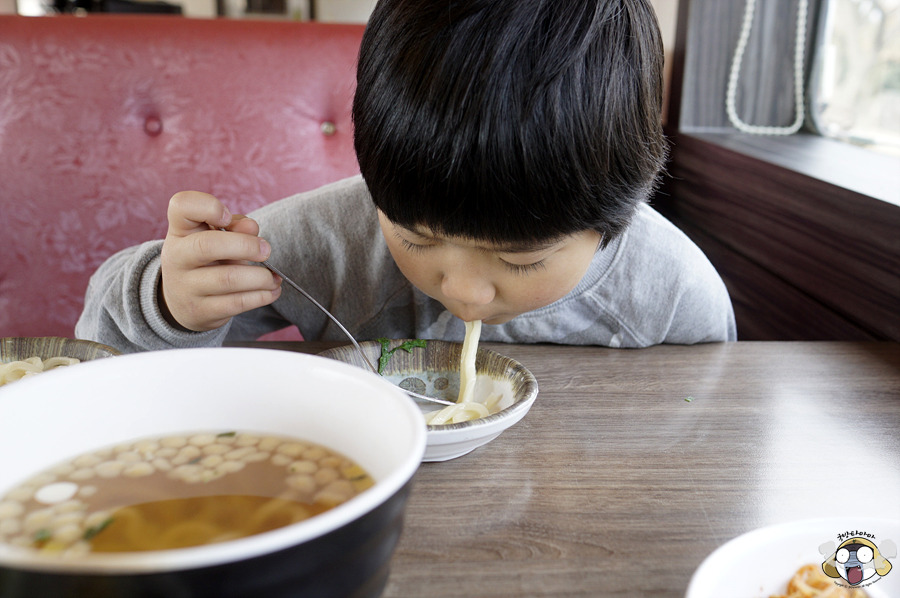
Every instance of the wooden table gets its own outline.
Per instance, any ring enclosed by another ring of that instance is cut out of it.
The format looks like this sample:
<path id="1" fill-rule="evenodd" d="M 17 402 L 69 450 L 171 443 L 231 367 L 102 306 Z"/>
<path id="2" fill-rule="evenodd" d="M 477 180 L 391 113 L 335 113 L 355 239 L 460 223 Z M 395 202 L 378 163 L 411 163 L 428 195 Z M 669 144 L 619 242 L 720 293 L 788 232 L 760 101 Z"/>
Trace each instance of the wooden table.
<path id="1" fill-rule="evenodd" d="M 481 343 L 523 363 L 535 374 L 541 391 L 533 408 L 522 421 L 485 447 L 453 461 L 423 464 L 416 477 L 402 538 L 395 554 L 385 597 L 636 596 L 683 596 L 692 573 L 713 550 L 734 537 L 761 526 L 815 517 L 850 516 L 900 518 L 900 343 L 740 342 L 694 346 L 660 346 L 639 350 Z M 325 348 L 319 343 L 275 343 L 268 346 L 312 352 Z"/>

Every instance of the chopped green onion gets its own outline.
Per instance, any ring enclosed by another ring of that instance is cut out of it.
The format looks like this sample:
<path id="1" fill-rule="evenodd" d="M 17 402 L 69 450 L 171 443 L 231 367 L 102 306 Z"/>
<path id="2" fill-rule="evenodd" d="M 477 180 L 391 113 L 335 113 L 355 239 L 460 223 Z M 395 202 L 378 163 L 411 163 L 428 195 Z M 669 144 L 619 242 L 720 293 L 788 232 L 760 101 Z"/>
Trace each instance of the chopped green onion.
<path id="1" fill-rule="evenodd" d="M 382 350 L 379 358 L 378 367 L 378 373 L 382 374 L 385 366 L 393 353 L 389 348 L 390 339 L 384 338 L 378 338 L 377 340 L 381 345 Z"/>
<path id="2" fill-rule="evenodd" d="M 100 523 L 95 526 L 86 529 L 83 535 L 83 540 L 90 541 L 97 535 L 101 532 L 113 522 L 113 518 L 109 517 Z"/>
<path id="3" fill-rule="evenodd" d="M 389 349 L 390 344 L 390 340 L 386 338 L 379 338 L 375 340 L 381 344 L 382 349 L 378 364 L 378 373 L 383 375 L 383 371 L 391 357 L 398 349 L 402 349 L 408 352 L 412 352 L 413 348 L 424 348 L 426 345 L 426 341 L 422 339 L 417 339 L 406 341 L 402 343 L 394 349 Z"/>
<path id="4" fill-rule="evenodd" d="M 424 348 L 426 345 L 426 341 L 422 339 L 414 339 L 402 343 L 395 349 L 402 349 L 408 352 L 412 352 L 412 348 Z"/>

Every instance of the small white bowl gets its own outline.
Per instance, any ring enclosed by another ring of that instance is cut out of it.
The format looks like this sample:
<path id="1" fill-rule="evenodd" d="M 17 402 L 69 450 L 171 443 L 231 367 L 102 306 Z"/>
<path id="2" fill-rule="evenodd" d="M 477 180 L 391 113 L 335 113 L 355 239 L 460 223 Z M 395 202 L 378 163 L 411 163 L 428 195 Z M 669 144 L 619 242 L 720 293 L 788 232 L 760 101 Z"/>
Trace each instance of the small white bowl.
<path id="1" fill-rule="evenodd" d="M 462 456 L 492 441 L 504 431 L 522 419 L 532 406 L 538 394 L 538 384 L 532 373 L 519 362 L 484 348 L 479 348 L 476 357 L 477 380 L 475 390 L 475 400 L 498 392 L 504 395 L 500 405 L 507 405 L 501 411 L 480 419 L 445 425 L 428 425 L 427 430 L 427 444 L 423 461 L 429 462 L 444 461 Z M 427 340 L 424 348 L 415 348 L 409 352 L 401 349 L 394 352 L 383 371 L 383 376 L 395 384 L 412 384 L 410 389 L 422 394 L 456 402 L 459 389 L 459 369 L 462 344 L 438 340 Z M 324 351 L 320 355 L 369 369 L 351 344 Z M 381 342 L 370 341 L 359 344 L 371 362 L 377 364 L 382 349 Z M 443 408 L 438 404 L 417 402 L 424 414 Z M 390 347 L 395 348 L 409 339 L 391 340 Z"/>

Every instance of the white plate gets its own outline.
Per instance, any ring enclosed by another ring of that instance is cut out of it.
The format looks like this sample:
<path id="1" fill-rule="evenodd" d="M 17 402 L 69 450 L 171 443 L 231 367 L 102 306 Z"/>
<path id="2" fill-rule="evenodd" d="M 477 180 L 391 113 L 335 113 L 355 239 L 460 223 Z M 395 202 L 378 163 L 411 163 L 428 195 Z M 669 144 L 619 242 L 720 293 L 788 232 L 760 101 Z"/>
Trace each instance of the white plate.
<path id="1" fill-rule="evenodd" d="M 889 540 L 900 546 L 900 520 L 857 517 L 839 517 L 796 521 L 758 529 L 737 537 L 715 550 L 696 570 L 687 589 L 686 598 L 768 598 L 773 594 L 784 593 L 788 581 L 801 566 L 809 563 L 820 565 L 826 559 L 819 552 L 819 545 L 831 542 L 836 546 L 849 537 L 839 538 L 838 534 L 860 531 L 874 534 L 873 542 L 879 546 Z M 887 558 L 894 567 L 884 577 L 877 576 L 859 585 L 873 598 L 900 598 L 900 557 Z"/>

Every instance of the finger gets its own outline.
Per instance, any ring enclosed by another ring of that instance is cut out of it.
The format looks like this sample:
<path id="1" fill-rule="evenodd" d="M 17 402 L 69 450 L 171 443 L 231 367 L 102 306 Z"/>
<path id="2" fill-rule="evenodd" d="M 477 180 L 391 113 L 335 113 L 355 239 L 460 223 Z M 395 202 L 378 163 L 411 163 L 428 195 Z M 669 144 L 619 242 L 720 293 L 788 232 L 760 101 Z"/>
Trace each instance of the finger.
<path id="1" fill-rule="evenodd" d="M 271 247 L 267 241 L 253 235 L 214 230 L 205 230 L 179 239 L 175 242 L 170 243 L 172 256 L 180 265 L 181 269 L 193 269 L 225 261 L 261 262 L 267 259 L 271 253 Z"/>
<path id="2" fill-rule="evenodd" d="M 229 231 L 258 236 L 259 234 L 259 224 L 254 220 L 244 215 L 233 215 L 230 224 L 224 228 Z"/>
<path id="3" fill-rule="evenodd" d="M 273 291 L 281 286 L 281 278 L 262 266 L 254 265 L 213 265 L 193 270 L 188 274 L 190 287 L 195 295 L 202 297 L 257 291 Z"/>
<path id="4" fill-rule="evenodd" d="M 229 226 L 232 222 L 232 216 L 229 210 L 214 196 L 206 193 L 194 191 L 186 191 L 177 193 L 170 198 L 167 214 L 169 227 L 168 235 L 183 236 L 199 231 Z"/>
<path id="5" fill-rule="evenodd" d="M 274 290 L 258 290 L 219 295 L 213 295 L 200 298 L 189 306 L 185 307 L 184 322 L 188 322 L 186 327 L 196 331 L 210 330 L 222 326 L 231 318 L 240 314 L 272 303 L 280 297 L 281 288 L 279 287 Z"/>

